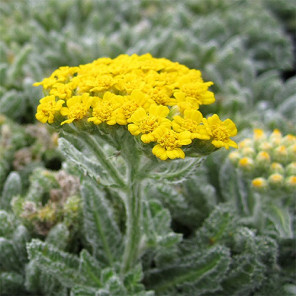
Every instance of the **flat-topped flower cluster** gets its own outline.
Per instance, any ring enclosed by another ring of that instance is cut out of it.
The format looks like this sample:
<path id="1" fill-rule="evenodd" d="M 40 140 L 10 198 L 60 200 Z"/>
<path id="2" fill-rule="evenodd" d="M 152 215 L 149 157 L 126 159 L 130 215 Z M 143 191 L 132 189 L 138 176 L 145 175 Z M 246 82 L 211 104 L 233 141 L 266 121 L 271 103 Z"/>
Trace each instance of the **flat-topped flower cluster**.
<path id="1" fill-rule="evenodd" d="M 178 63 L 162 58 L 154 58 L 149 54 L 139 56 L 135 54 L 131 56 L 121 55 L 114 59 L 108 58 L 100 58 L 91 63 L 74 67 L 62 67 L 53 72 L 51 76 L 33 85 L 37 86 L 42 85 L 46 96 L 41 99 L 37 109 L 36 118 L 43 123 L 51 123 L 69 124 L 78 120 L 83 120 L 98 125 L 102 124 L 127 126 L 130 133 L 135 136 L 139 136 L 144 143 L 156 142 L 152 153 L 162 160 L 180 158 L 184 158 L 185 154 L 181 147 L 191 144 L 193 140 L 209 141 L 217 148 L 223 147 L 228 148 L 238 146 L 230 138 L 238 133 L 235 125 L 229 118 L 222 122 L 217 114 L 205 119 L 199 109 L 201 105 L 212 104 L 215 100 L 214 94 L 208 89 L 213 83 L 203 81 L 200 71 L 191 69 Z"/>
<path id="2" fill-rule="evenodd" d="M 291 134 L 285 136 L 277 129 L 269 134 L 260 129 L 255 129 L 252 138 L 246 138 L 238 144 L 238 150 L 230 153 L 229 156 L 230 160 L 252 180 L 252 186 L 256 189 L 265 189 L 269 187 L 273 189 L 282 189 L 286 188 L 294 190 L 296 189 L 296 136 Z"/>

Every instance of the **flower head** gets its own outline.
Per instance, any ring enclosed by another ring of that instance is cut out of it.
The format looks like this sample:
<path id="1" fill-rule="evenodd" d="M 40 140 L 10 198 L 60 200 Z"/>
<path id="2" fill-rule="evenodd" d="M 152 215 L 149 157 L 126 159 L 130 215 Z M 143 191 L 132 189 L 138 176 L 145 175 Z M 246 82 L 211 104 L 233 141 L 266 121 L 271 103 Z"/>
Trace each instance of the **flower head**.
<path id="1" fill-rule="evenodd" d="M 140 136 L 143 143 L 157 142 L 152 152 L 161 159 L 184 158 L 185 154 L 181 147 L 194 141 L 194 145 L 189 148 L 193 150 L 201 147 L 208 147 L 208 142 L 204 146 L 202 141 L 210 141 L 216 147 L 236 147 L 236 143 L 229 138 L 236 134 L 236 128 L 233 122 L 229 119 L 222 122 L 217 115 L 204 119 L 202 113 L 198 110 L 201 105 L 212 104 L 215 100 L 214 94 L 209 89 L 213 83 L 203 81 L 200 71 L 187 68 L 183 65 L 163 58 L 157 59 L 148 54 L 141 55 L 121 55 L 113 59 L 107 58 L 100 58 L 90 63 L 76 67 L 60 67 L 42 81 L 34 84 L 35 86 L 42 85 L 49 95 L 41 100 L 37 109 L 36 118 L 42 122 L 51 124 L 56 121 L 62 125 L 83 120 L 95 125 L 103 123 L 116 126 L 129 131 L 134 136 Z"/>

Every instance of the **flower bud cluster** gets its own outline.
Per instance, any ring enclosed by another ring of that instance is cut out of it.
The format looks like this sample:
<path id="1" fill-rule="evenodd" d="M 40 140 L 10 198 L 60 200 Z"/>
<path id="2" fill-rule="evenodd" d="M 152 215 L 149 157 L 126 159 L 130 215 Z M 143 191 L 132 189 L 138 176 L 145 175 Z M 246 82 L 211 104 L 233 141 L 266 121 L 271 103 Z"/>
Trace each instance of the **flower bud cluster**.
<path id="1" fill-rule="evenodd" d="M 151 153 L 162 160 L 180 158 L 184 158 L 185 154 L 182 148 L 187 146 L 194 142 L 209 142 L 216 148 L 224 147 L 228 150 L 229 146 L 237 148 L 237 144 L 229 138 L 238 134 L 235 124 L 229 119 L 221 121 L 217 114 L 205 119 L 199 110 L 200 106 L 214 103 L 215 99 L 214 94 L 208 89 L 213 83 L 203 81 L 200 71 L 191 69 L 178 63 L 162 58 L 154 58 L 149 54 L 139 56 L 135 54 L 131 56 L 121 55 L 114 59 L 106 58 L 100 58 L 88 64 L 75 67 L 62 67 L 53 72 L 51 76 L 33 85 L 37 86 L 42 85 L 46 96 L 41 99 L 37 109 L 36 118 L 43 123 L 62 125 L 82 121 L 90 126 L 97 125 L 126 126 L 128 131 L 135 137 L 139 136 L 143 144 L 155 143 Z"/>
<path id="2" fill-rule="evenodd" d="M 33 229 L 33 231 L 40 235 L 47 235 L 53 226 L 62 221 L 67 226 L 72 228 L 79 224 L 78 222 L 81 212 L 81 200 L 79 194 L 79 181 L 76 177 L 69 175 L 63 171 L 59 171 L 58 174 L 45 170 L 40 173 L 49 178 L 54 178 L 59 186 L 51 184 L 48 192 L 49 198 L 44 204 L 37 200 L 30 200 L 30 195 L 23 197 L 15 197 L 12 201 L 12 206 L 15 213 L 18 216 L 23 220 L 26 225 Z"/>
<path id="3" fill-rule="evenodd" d="M 296 190 L 296 137 L 290 134 L 283 136 L 280 131 L 276 129 L 270 134 L 265 133 L 262 129 L 255 129 L 252 138 L 247 138 L 238 143 L 238 150 L 230 153 L 229 156 L 230 161 L 249 178 L 252 180 L 252 187 L 257 190 L 270 188 L 271 189 L 281 189 Z"/>

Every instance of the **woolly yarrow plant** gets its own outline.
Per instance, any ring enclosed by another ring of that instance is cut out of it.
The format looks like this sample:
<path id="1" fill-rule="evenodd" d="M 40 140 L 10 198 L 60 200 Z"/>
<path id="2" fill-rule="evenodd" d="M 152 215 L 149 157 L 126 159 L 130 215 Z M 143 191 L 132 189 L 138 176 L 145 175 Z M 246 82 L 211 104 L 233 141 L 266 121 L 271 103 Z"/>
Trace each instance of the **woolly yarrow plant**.
<path id="1" fill-rule="evenodd" d="M 140 55 L 121 55 L 114 59 L 101 58 L 91 63 L 74 67 L 62 67 L 53 72 L 51 76 L 33 85 L 42 85 L 45 93 L 37 109 L 36 118 L 43 123 L 48 123 L 60 131 L 59 146 L 70 164 L 76 166 L 81 179 L 81 190 L 84 206 L 84 215 L 89 218 L 90 227 L 86 231 L 86 236 L 92 246 L 95 257 L 109 266 L 118 266 L 118 272 L 124 277 L 135 268 L 139 258 L 149 248 L 158 248 L 162 245 L 173 245 L 180 240 L 178 233 L 171 233 L 157 242 L 150 235 L 156 231 L 151 229 L 148 220 L 153 218 L 152 203 L 153 198 L 148 188 L 156 182 L 173 183 L 180 182 L 197 168 L 203 158 L 220 147 L 238 147 L 230 138 L 238 133 L 235 125 L 229 118 L 223 121 L 215 114 L 205 119 L 199 109 L 200 106 L 214 103 L 215 99 L 213 92 L 208 91 L 213 82 L 204 82 L 200 71 L 191 69 L 163 58 L 159 59 L 153 58 L 150 54 Z M 100 213 L 90 213 L 92 207 L 101 203 L 102 210 L 111 218 L 113 210 L 102 199 L 101 190 L 109 190 L 113 196 L 118 196 L 117 206 L 122 204 L 124 209 L 123 218 L 125 222 L 125 238 L 122 244 L 122 235 L 115 221 L 100 220 Z M 34 240 L 27 249 L 32 260 L 36 257 L 36 248 Z M 96 244 L 91 237 L 97 231 L 102 240 Z"/>

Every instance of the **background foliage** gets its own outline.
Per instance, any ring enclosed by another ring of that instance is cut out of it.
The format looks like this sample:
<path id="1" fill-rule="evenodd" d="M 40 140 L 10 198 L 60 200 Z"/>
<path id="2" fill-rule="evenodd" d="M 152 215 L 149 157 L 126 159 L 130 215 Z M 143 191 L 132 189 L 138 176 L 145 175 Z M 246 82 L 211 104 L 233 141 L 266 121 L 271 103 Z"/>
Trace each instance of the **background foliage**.
<path id="1" fill-rule="evenodd" d="M 199 169 L 180 182 L 173 180 L 150 180 L 145 189 L 146 203 L 143 211 L 146 222 L 143 227 L 149 247 L 142 251 L 140 264 L 122 278 L 115 259 L 122 250 L 121 236 L 124 232 L 124 210 L 115 190 L 96 189 L 91 181 L 80 182 L 81 172 L 90 168 L 79 158 L 69 163 L 58 148 L 56 132 L 37 123 L 34 116 L 36 107 L 42 95 L 40 88 L 32 88 L 32 83 L 41 80 L 59 66 L 84 64 L 102 56 L 115 57 L 122 53 L 150 53 L 156 57 L 164 57 L 202 71 L 204 79 L 213 81 L 216 103 L 204 109 L 205 113 L 217 113 L 223 118 L 231 117 L 238 127 L 237 141 L 251 136 L 253 128 L 261 128 L 268 132 L 277 127 L 283 134 L 296 133 L 296 91 L 295 60 L 296 2 L 283 0 L 187 0 L 183 1 L 113 0 L 53 0 L 9 1 L 2 0 L 0 11 L 0 200 L 0 295 L 168 295 L 296 295 L 295 268 L 295 199 L 287 205 L 274 200 L 274 195 L 264 192 L 265 204 L 274 205 L 277 210 L 264 220 L 256 220 L 256 211 L 244 211 L 243 205 L 251 200 L 254 208 L 261 204 L 260 198 L 254 199 L 248 176 L 243 175 L 227 160 L 228 152 L 219 151 L 207 158 Z M 286 192 L 281 190 L 277 199 L 285 198 Z M 97 219 L 101 219 L 102 231 L 98 231 Z M 68 149 L 66 141 L 62 146 L 63 154 Z M 102 247 L 102 235 L 106 240 L 106 245 Z"/>

